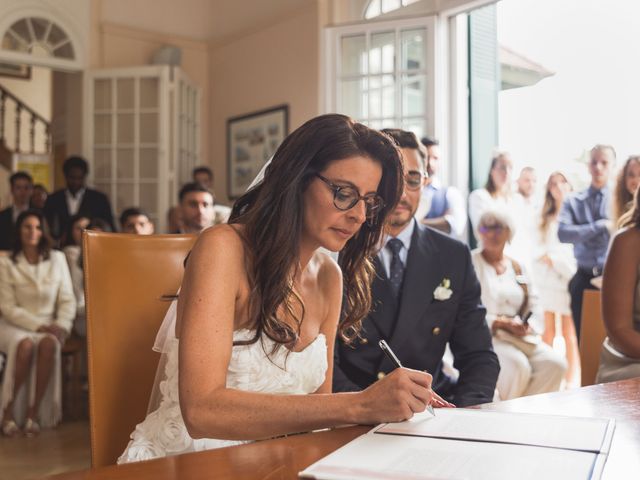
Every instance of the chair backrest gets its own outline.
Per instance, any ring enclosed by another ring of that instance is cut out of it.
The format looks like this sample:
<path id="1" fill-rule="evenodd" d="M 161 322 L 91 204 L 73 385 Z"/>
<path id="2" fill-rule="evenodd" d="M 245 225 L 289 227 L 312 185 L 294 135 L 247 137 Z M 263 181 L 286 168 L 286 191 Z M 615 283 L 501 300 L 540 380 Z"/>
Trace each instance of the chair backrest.
<path id="1" fill-rule="evenodd" d="M 599 365 L 599 361 L 602 344 L 606 336 L 606 332 L 602 315 L 601 294 L 601 290 L 585 290 L 583 298 L 582 309 L 581 330 L 579 344 L 581 367 L 581 376 L 582 386 L 586 386 L 594 384 Z"/>
<path id="2" fill-rule="evenodd" d="M 161 300 L 162 295 L 175 295 L 182 281 L 184 259 L 192 247 L 196 237 L 192 235 L 158 235 L 146 236 L 86 231 L 83 237 L 87 327 L 90 420 L 92 467 L 113 464 L 127 445 L 130 433 L 145 417 L 159 356 L 152 348 L 158 328 L 171 303 Z"/>

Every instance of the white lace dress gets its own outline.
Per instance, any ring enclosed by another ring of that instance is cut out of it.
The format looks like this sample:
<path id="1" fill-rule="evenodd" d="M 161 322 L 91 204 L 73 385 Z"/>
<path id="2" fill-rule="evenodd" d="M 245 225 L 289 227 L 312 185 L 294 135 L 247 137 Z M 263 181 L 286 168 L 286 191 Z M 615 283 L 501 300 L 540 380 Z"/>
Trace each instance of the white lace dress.
<path id="1" fill-rule="evenodd" d="M 246 391 L 286 395 L 295 394 L 308 394 L 317 390 L 324 382 L 327 369 L 327 348 L 325 336 L 321 334 L 301 352 L 290 352 L 284 347 L 278 349 L 269 359 L 265 352 L 270 352 L 274 342 L 267 338 L 249 345 L 233 347 L 228 369 L 226 387 Z M 118 460 L 118 464 L 146 460 L 154 458 L 247 443 L 243 441 L 211 439 L 194 439 L 189 436 L 181 415 L 178 397 L 178 339 L 173 339 L 168 347 L 165 368 L 165 378 L 159 385 L 161 394 L 159 407 L 148 415 L 142 423 L 138 424 L 125 451 Z M 253 331 L 244 329 L 234 332 L 234 341 L 251 339 L 254 335 Z"/>

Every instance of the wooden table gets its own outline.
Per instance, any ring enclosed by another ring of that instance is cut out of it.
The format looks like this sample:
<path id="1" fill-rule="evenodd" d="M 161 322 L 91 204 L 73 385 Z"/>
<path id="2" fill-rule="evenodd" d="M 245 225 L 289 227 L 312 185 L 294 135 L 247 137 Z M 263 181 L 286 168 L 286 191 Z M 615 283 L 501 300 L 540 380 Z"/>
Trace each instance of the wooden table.
<path id="1" fill-rule="evenodd" d="M 297 435 L 239 446 L 177 456 L 133 464 L 105 467 L 49 477 L 60 480 L 99 479 L 155 479 L 160 480 L 209 478 L 226 479 L 295 479 L 301 470 L 367 431 L 370 427 L 354 426 L 328 431 Z M 498 411 L 616 418 L 616 426 L 611 449 L 603 474 L 604 479 L 633 478 L 640 472 L 640 378 L 620 382 L 591 386 L 568 391 L 525 397 L 509 401 L 483 405 L 478 408 Z"/>

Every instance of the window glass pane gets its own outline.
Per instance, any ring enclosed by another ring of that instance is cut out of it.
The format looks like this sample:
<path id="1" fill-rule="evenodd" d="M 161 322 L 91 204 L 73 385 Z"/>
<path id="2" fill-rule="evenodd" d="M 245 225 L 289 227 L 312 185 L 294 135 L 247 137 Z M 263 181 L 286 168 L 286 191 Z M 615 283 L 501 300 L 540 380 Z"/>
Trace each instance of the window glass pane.
<path id="1" fill-rule="evenodd" d="M 133 148 L 119 148 L 116 153 L 117 155 L 116 167 L 117 171 L 117 179 L 134 180 L 134 152 Z"/>
<path id="2" fill-rule="evenodd" d="M 425 100 L 426 78 L 424 74 L 418 74 L 414 75 L 402 75 L 402 100 L 403 116 L 410 116 L 423 115 L 425 112 Z"/>
<path id="3" fill-rule="evenodd" d="M 397 9 L 401 6 L 400 4 L 400 0 L 382 0 L 382 13 L 386 13 Z"/>
<path id="4" fill-rule="evenodd" d="M 381 14 L 381 6 L 380 4 L 381 0 L 370 0 L 370 2 L 368 6 L 365 14 L 365 18 L 370 19 L 368 18 L 372 18 Z"/>
<path id="5" fill-rule="evenodd" d="M 401 39 L 402 51 L 401 68 L 404 70 L 421 69 L 425 68 L 425 51 L 424 46 L 426 34 L 426 29 L 413 29 L 411 30 L 406 30 L 401 32 Z"/>
<path id="6" fill-rule="evenodd" d="M 119 214 L 123 210 L 130 207 L 138 205 L 134 197 L 134 185 L 130 183 L 117 183 L 116 202 L 116 210 Z"/>
<path id="7" fill-rule="evenodd" d="M 369 78 L 370 91 L 370 104 L 369 117 L 376 118 L 395 116 L 395 88 L 393 75 L 383 75 Z"/>
<path id="8" fill-rule="evenodd" d="M 117 105 L 118 109 L 134 109 L 134 79 L 130 78 L 125 79 L 118 79 L 116 84 L 117 88 Z"/>
<path id="9" fill-rule="evenodd" d="M 141 183 L 139 187 L 139 200 L 140 207 L 146 211 L 151 215 L 157 215 L 158 206 L 157 203 L 157 184 L 153 183 Z"/>
<path id="10" fill-rule="evenodd" d="M 367 79 L 352 80 L 346 80 L 341 82 L 341 112 L 352 117 L 357 118 L 368 117 L 368 93 L 366 89 Z"/>
<path id="11" fill-rule="evenodd" d="M 124 144 L 132 144 L 134 141 L 134 114 L 130 113 L 123 114 L 117 114 L 117 141 L 119 145 Z"/>
<path id="12" fill-rule="evenodd" d="M 367 69 L 366 64 L 366 42 L 365 35 L 358 35 L 356 36 L 350 36 L 342 37 L 341 42 L 342 45 L 341 50 L 342 55 L 341 68 L 341 75 L 353 75 L 366 74 Z"/>
<path id="13" fill-rule="evenodd" d="M 141 113 L 139 116 L 139 128 L 140 142 L 145 143 L 156 143 L 158 140 L 158 114 L 154 113 Z"/>
<path id="14" fill-rule="evenodd" d="M 60 43 L 68 38 L 62 29 L 55 24 L 53 24 L 48 39 L 48 43 L 51 45 L 56 45 Z"/>
<path id="15" fill-rule="evenodd" d="M 94 151 L 93 164 L 92 168 L 94 173 L 94 178 L 99 179 L 111 179 L 111 149 L 97 148 Z"/>
<path id="16" fill-rule="evenodd" d="M 158 100 L 159 96 L 158 92 L 159 84 L 159 80 L 156 78 L 140 78 L 140 108 L 158 108 Z"/>
<path id="17" fill-rule="evenodd" d="M 139 151 L 139 159 L 140 179 L 158 178 L 158 150 L 155 148 L 141 148 Z"/>
<path id="18" fill-rule="evenodd" d="M 383 72 L 388 73 L 392 73 L 394 70 L 395 32 L 389 32 L 375 33 L 371 35 L 371 45 L 369 53 L 370 69 L 371 74 L 379 73 Z"/>
<path id="19" fill-rule="evenodd" d="M 44 36 L 46 32 L 47 28 L 50 23 L 49 21 L 43 18 L 34 17 L 30 19 L 36 39 L 41 41 L 44 40 Z"/>
<path id="20" fill-rule="evenodd" d="M 109 109 L 112 107 L 111 90 L 111 79 L 97 79 L 94 83 L 94 109 Z"/>
<path id="21" fill-rule="evenodd" d="M 420 118 L 416 118 L 414 119 L 404 119 L 403 123 L 401 128 L 412 132 L 420 139 L 426 135 L 426 130 L 425 123 L 424 119 Z"/>
<path id="22" fill-rule="evenodd" d="M 112 140 L 111 123 L 111 114 L 94 114 L 94 142 L 97 144 L 110 144 Z"/>
<path id="23" fill-rule="evenodd" d="M 74 59 L 75 55 L 74 56 L 74 51 L 71 42 L 69 42 L 53 50 L 53 56 L 59 58 L 70 59 Z"/>

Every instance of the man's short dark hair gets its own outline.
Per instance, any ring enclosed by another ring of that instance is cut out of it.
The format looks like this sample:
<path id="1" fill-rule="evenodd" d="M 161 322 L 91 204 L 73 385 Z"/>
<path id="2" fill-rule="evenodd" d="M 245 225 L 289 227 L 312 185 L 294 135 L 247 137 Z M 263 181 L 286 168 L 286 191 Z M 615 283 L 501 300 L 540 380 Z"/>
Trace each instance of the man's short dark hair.
<path id="1" fill-rule="evenodd" d="M 192 173 L 192 177 L 195 181 L 196 174 L 203 173 L 207 174 L 212 181 L 214 180 L 214 174 L 212 170 L 209 167 L 205 166 L 198 166 L 193 169 Z"/>
<path id="2" fill-rule="evenodd" d="M 88 163 L 83 157 L 79 156 L 71 156 L 66 159 L 63 165 L 63 172 L 66 177 L 72 169 L 78 169 L 82 170 L 84 177 L 88 174 L 89 170 Z"/>
<path id="3" fill-rule="evenodd" d="M 426 168 L 425 161 L 426 157 L 426 153 L 419 143 L 416 135 L 412 132 L 394 128 L 387 128 L 380 131 L 390 136 L 400 148 L 406 148 L 418 150 L 424 168 Z"/>
<path id="4" fill-rule="evenodd" d="M 135 216 L 139 216 L 141 215 L 147 217 L 149 220 L 149 215 L 142 209 L 138 207 L 131 207 L 124 210 L 121 214 L 119 220 L 122 228 L 124 228 L 125 224 L 129 217 Z"/>
<path id="5" fill-rule="evenodd" d="M 32 184 L 33 184 L 33 180 L 30 174 L 24 171 L 18 171 L 10 176 L 9 181 L 10 182 L 10 186 L 13 187 L 16 181 L 22 179 L 22 180 L 26 180 Z"/>
<path id="6" fill-rule="evenodd" d="M 181 202 L 186 194 L 193 192 L 202 192 L 209 193 L 213 198 L 214 196 L 212 192 L 204 186 L 195 182 L 191 182 L 186 184 L 180 189 L 179 194 L 179 201 Z"/>
<path id="7" fill-rule="evenodd" d="M 435 145 L 435 146 L 439 145 L 439 141 L 436 139 L 426 136 L 425 136 L 421 139 L 421 143 L 427 148 Z"/>

